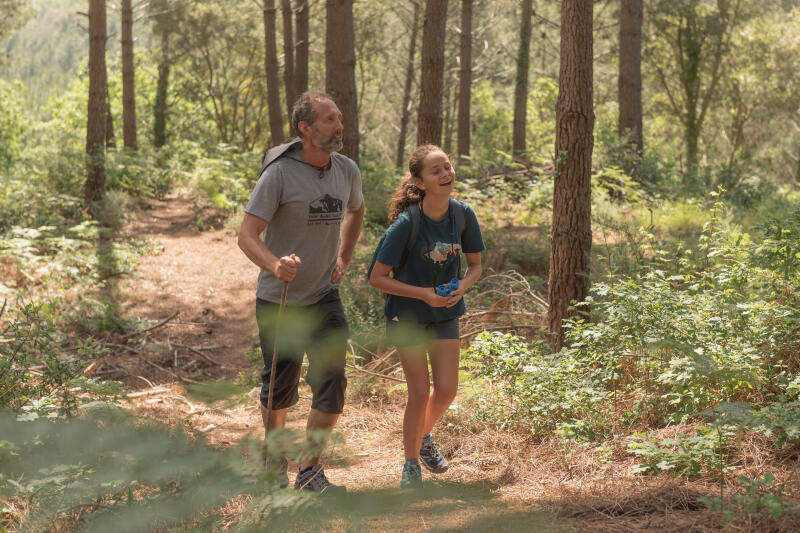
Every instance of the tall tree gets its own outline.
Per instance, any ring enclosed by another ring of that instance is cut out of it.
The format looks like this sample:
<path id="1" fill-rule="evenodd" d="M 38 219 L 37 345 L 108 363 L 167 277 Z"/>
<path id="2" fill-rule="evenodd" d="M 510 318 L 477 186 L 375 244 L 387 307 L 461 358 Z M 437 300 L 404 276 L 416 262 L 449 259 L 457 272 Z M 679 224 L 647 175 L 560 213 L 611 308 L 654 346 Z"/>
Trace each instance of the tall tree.
<path id="1" fill-rule="evenodd" d="M 423 30 L 420 94 L 418 121 L 418 144 L 425 144 L 429 143 L 440 145 L 442 140 L 442 129 L 443 111 L 442 107 L 443 87 L 445 34 L 448 0 L 427 0 Z"/>
<path id="2" fill-rule="evenodd" d="M 169 85 L 170 60 L 170 25 L 165 17 L 161 16 L 157 19 L 156 26 L 156 33 L 160 42 L 160 48 L 158 58 L 158 70 L 156 90 L 153 107 L 153 143 L 155 148 L 162 148 L 166 143 L 166 126 L 168 106 L 167 101 Z"/>
<path id="3" fill-rule="evenodd" d="M 267 101 L 272 145 L 280 144 L 284 142 L 283 122 L 280 102 L 277 51 L 276 40 L 276 10 L 274 0 L 264 0 L 263 14 L 265 41 L 265 64 L 267 88 Z"/>
<path id="4" fill-rule="evenodd" d="M 530 48 L 531 32 L 532 0 L 522 0 L 522 13 L 520 25 L 520 42 L 517 59 L 517 70 L 515 88 L 513 131 L 512 151 L 515 156 L 520 156 L 524 154 L 526 149 L 526 120 Z"/>
<path id="5" fill-rule="evenodd" d="M 123 134 L 123 143 L 126 148 L 137 150 L 137 138 L 135 102 L 133 34 L 133 13 L 131 0 L 121 0 L 121 35 L 122 57 L 122 72 Z"/>
<path id="6" fill-rule="evenodd" d="M 396 165 L 398 169 L 403 169 L 405 162 L 405 148 L 408 126 L 411 114 L 411 94 L 414 76 L 415 61 L 421 9 L 420 0 L 412 0 L 413 8 L 413 16 L 409 46 L 408 57 L 404 87 L 401 112 L 401 120 L 397 148 Z"/>
<path id="7" fill-rule="evenodd" d="M 458 156 L 470 156 L 470 113 L 472 61 L 471 55 L 472 31 L 472 0 L 462 0 L 460 47 L 460 69 L 458 115 L 457 150 Z"/>
<path id="8" fill-rule="evenodd" d="M 648 57 L 666 94 L 673 112 L 679 118 L 684 129 L 687 163 L 689 171 L 696 170 L 699 160 L 699 140 L 711 105 L 718 98 L 724 61 L 730 50 L 730 41 L 737 26 L 743 21 L 743 0 L 658 0 L 648 5 Z"/>
<path id="9" fill-rule="evenodd" d="M 548 315 L 549 330 L 555 335 L 556 350 L 560 349 L 564 344 L 563 320 L 570 315 L 569 307 L 572 302 L 582 302 L 587 295 L 591 245 L 591 162 L 594 118 L 592 97 L 593 59 L 592 25 L 593 19 L 593 2 L 585 0 L 562 0 L 559 88 L 556 110 L 556 133 L 553 212 L 548 291 L 549 302 Z"/>
<path id="10" fill-rule="evenodd" d="M 334 99 L 342 114 L 344 126 L 342 153 L 359 163 L 359 131 L 357 107 L 357 93 L 355 77 L 355 67 L 356 63 L 354 47 L 353 0 L 328 0 L 326 12 L 326 90 Z"/>
<path id="11" fill-rule="evenodd" d="M 293 12 L 291 4 L 291 0 L 282 0 L 283 37 L 284 59 L 284 75 L 285 97 L 287 106 L 289 123 L 291 119 L 292 110 L 295 99 L 295 76 L 294 55 L 293 32 L 293 23 L 292 25 Z"/>
<path id="12" fill-rule="evenodd" d="M 84 189 L 84 195 L 87 205 L 102 198 L 105 193 L 105 182 L 104 149 L 106 113 L 105 104 L 105 73 L 106 17 L 105 0 L 89 0 L 89 88 L 87 118 L 86 150 L 87 156 L 87 178 Z"/>
<path id="13" fill-rule="evenodd" d="M 618 109 L 619 107 L 618 130 L 620 138 L 626 140 L 640 155 L 643 150 L 641 54 L 643 7 L 643 0 L 622 0 L 621 6 L 619 42 Z"/>
<path id="14" fill-rule="evenodd" d="M 295 66 L 294 71 L 295 87 L 294 94 L 298 96 L 308 90 L 308 70 L 309 48 L 309 5 L 308 0 L 297 0 L 295 10 L 295 55 L 294 62 Z"/>

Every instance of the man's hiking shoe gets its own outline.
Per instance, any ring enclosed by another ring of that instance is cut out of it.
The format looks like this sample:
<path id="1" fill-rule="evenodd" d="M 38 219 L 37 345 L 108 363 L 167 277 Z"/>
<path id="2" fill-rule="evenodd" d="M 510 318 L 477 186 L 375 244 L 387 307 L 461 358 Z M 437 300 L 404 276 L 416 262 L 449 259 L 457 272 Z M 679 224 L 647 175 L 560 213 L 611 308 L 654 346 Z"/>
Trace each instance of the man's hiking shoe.
<path id="1" fill-rule="evenodd" d="M 429 433 L 423 437 L 420 452 L 420 459 L 423 465 L 432 473 L 443 473 L 449 468 L 449 464 L 445 457 L 438 450 L 432 438 L 432 434 Z"/>
<path id="2" fill-rule="evenodd" d="M 337 493 L 346 492 L 346 487 L 332 484 L 325 475 L 324 470 L 321 464 L 318 464 L 299 472 L 294 483 L 294 488 L 298 490 L 305 490 L 320 493 Z"/>
<path id="3" fill-rule="evenodd" d="M 281 457 L 279 462 L 276 466 L 275 479 L 278 484 L 280 488 L 285 488 L 289 485 L 288 472 L 288 459 L 285 457 Z M 272 459 L 268 457 L 266 464 L 267 469 L 272 468 Z"/>
<path id="4" fill-rule="evenodd" d="M 401 484 L 401 488 L 417 489 L 422 488 L 421 468 L 418 460 L 409 460 L 404 463 L 402 473 Z"/>

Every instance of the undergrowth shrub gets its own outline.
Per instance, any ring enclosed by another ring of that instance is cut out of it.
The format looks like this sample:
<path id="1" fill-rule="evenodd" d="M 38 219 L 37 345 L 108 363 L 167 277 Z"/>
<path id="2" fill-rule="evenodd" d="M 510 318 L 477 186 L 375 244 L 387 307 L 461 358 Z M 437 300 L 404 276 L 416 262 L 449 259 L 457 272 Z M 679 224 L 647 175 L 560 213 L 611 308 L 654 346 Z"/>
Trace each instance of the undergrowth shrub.
<path id="1" fill-rule="evenodd" d="M 724 222 L 728 215 L 723 204 L 717 202 L 699 240 L 697 254 L 651 253 L 648 261 L 657 268 L 645 268 L 614 281 L 594 283 L 584 307 L 588 314 L 576 316 L 566 324 L 567 347 L 553 354 L 541 346 L 498 332 L 480 334 L 466 353 L 476 379 L 488 381 L 490 393 L 476 395 L 479 417 L 529 427 L 532 432 L 557 431 L 572 440 L 598 440 L 621 430 L 643 429 L 731 414 L 720 407 L 739 403 L 750 407 L 747 414 L 727 420 L 777 437 L 779 443 L 799 440 L 800 414 L 796 401 L 800 354 L 798 343 L 800 319 L 800 211 L 783 220 L 769 220 L 758 229 L 761 238 L 757 240 Z M 696 445 L 688 436 L 680 445 L 688 449 Z M 683 460 L 674 459 L 672 469 L 678 468 Z M 714 464 L 707 456 L 703 464 Z"/>

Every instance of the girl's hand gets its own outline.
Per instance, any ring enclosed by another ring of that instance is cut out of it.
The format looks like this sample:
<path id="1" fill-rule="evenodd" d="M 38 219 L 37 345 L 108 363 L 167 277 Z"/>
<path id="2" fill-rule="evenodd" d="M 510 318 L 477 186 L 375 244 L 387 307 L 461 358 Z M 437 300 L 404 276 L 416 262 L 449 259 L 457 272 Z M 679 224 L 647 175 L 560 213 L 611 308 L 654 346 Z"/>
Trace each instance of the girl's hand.
<path id="1" fill-rule="evenodd" d="M 463 295 L 466 291 L 466 288 L 459 287 L 459 288 L 451 292 L 449 297 L 447 297 L 448 302 L 445 307 L 449 308 L 454 306 L 458 304 L 458 302 L 462 299 Z"/>
<path id="2" fill-rule="evenodd" d="M 445 297 L 437 295 L 434 287 L 426 288 L 426 292 L 424 300 L 430 307 L 447 307 L 450 297 Z"/>

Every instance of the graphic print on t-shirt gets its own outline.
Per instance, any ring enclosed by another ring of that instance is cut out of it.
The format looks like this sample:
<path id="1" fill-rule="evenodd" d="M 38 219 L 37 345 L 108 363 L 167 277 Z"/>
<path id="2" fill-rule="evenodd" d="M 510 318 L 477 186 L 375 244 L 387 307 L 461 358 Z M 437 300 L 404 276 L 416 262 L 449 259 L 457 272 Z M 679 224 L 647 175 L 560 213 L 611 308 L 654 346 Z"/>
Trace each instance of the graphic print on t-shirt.
<path id="1" fill-rule="evenodd" d="M 461 244 L 457 243 L 445 243 L 437 241 L 434 246 L 427 250 L 423 250 L 424 256 L 434 263 L 442 264 L 449 258 L 458 254 L 461 250 Z"/>
<path id="2" fill-rule="evenodd" d="M 323 195 L 309 204 L 308 215 L 308 225 L 319 224 L 323 224 L 327 225 L 334 224 L 338 224 L 342 218 L 343 214 L 343 201 L 328 194 Z"/>

